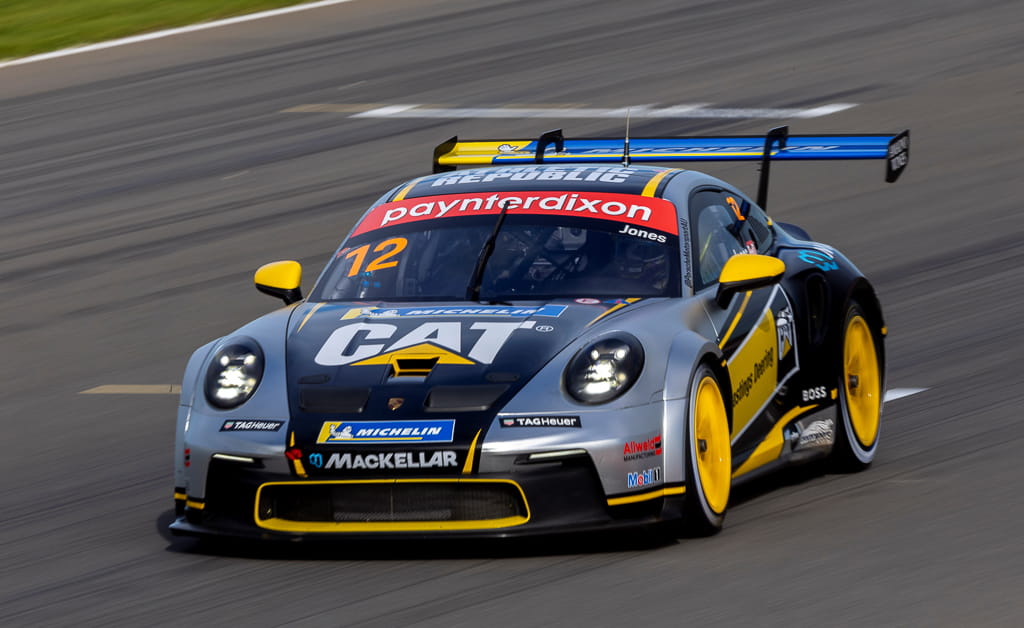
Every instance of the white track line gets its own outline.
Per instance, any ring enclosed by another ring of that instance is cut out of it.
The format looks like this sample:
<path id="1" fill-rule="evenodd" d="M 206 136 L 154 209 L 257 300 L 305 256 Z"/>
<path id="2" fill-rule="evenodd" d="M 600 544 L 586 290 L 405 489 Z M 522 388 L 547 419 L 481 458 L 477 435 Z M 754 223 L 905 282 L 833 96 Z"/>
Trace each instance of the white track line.
<path id="1" fill-rule="evenodd" d="M 182 27 L 153 32 L 135 36 L 55 51 L 7 61 L 0 62 L 0 69 L 7 67 L 25 64 L 126 45 L 188 33 L 256 20 L 302 11 L 346 3 L 353 0 L 319 0 L 319 1 L 255 13 Z"/>
<path id="2" fill-rule="evenodd" d="M 398 104 L 379 107 L 351 114 L 350 105 L 302 105 L 285 111 L 298 112 L 329 112 L 333 111 L 349 113 L 352 118 L 575 118 L 625 118 L 627 114 L 636 118 L 812 118 L 828 115 L 855 107 L 852 103 L 834 103 L 806 109 L 784 108 L 708 108 L 703 104 L 692 104 L 676 105 L 658 108 L 647 107 L 591 108 L 541 107 L 528 108 L 524 107 L 495 108 L 425 107 L 413 104 Z"/>
<path id="3" fill-rule="evenodd" d="M 926 391 L 928 388 L 894 388 L 886 391 L 884 399 L 887 402 L 913 395 Z"/>

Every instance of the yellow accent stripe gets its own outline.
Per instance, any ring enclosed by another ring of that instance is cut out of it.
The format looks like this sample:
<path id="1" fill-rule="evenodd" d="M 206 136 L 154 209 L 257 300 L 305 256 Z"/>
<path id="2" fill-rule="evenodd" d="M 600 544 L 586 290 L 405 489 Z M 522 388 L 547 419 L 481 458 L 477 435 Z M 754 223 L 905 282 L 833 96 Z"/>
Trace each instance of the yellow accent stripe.
<path id="1" fill-rule="evenodd" d="M 352 319 L 357 318 L 363 314 L 363 308 L 352 308 L 343 315 L 340 320 L 348 320 Z"/>
<path id="2" fill-rule="evenodd" d="M 392 200 L 392 202 L 395 202 L 404 200 L 406 195 L 422 178 L 422 177 L 412 180 L 406 187 L 401 190 L 396 195 Z"/>
<path id="3" fill-rule="evenodd" d="M 838 389 L 834 388 L 830 390 L 830 395 L 831 399 L 835 400 L 837 397 L 837 393 Z"/>
<path id="4" fill-rule="evenodd" d="M 745 309 L 752 295 L 752 291 L 747 291 L 734 319 L 727 330 L 719 344 L 720 348 L 723 348 L 736 327 L 739 321 L 742 317 Z"/>
<path id="5" fill-rule="evenodd" d="M 674 170 L 663 170 L 650 179 L 642 191 L 641 195 L 647 197 L 653 197 L 654 194 L 659 184 L 669 173 L 674 172 Z"/>
<path id="6" fill-rule="evenodd" d="M 526 515 L 484 520 L 439 521 L 392 521 L 370 522 L 323 522 L 295 521 L 277 518 L 261 519 L 258 506 L 262 490 L 267 486 L 278 485 L 303 485 L 308 486 L 314 484 L 309 482 L 272 482 L 261 485 L 257 491 L 254 507 L 255 521 L 259 527 L 274 531 L 291 532 L 391 532 L 493 529 L 510 527 L 525 524 L 530 520 L 530 510 L 521 486 L 512 480 L 490 480 L 475 478 L 453 478 L 424 480 L 406 479 L 359 480 L 343 480 L 316 482 L 315 484 L 327 484 L 436 483 L 500 483 L 514 485 L 519 492 L 527 511 Z"/>
<path id="7" fill-rule="evenodd" d="M 186 507 L 197 510 L 203 510 L 205 506 L 204 502 L 188 499 L 190 500 L 186 500 Z"/>
<path id="8" fill-rule="evenodd" d="M 181 385 L 162 385 L 103 385 L 88 389 L 80 392 L 80 394 L 180 394 L 181 390 Z"/>
<path id="9" fill-rule="evenodd" d="M 179 492 L 175 492 L 174 495 L 174 500 L 177 501 L 184 501 L 187 499 L 187 495 L 184 493 Z"/>
<path id="10" fill-rule="evenodd" d="M 525 155 L 521 151 L 514 154 L 501 154 L 496 151 L 484 151 L 469 153 L 458 153 L 462 148 L 461 144 L 453 152 L 440 156 L 437 160 L 439 164 L 455 166 L 466 165 L 482 165 L 499 164 L 510 161 L 522 162 Z M 762 157 L 762 152 L 668 153 L 644 153 L 644 157 L 652 159 L 661 158 L 740 157 Z M 581 158 L 580 154 L 547 154 L 544 158 L 544 163 L 573 162 Z M 621 152 L 608 152 L 604 153 L 587 153 L 586 158 L 621 158 Z"/>
<path id="11" fill-rule="evenodd" d="M 475 454 L 476 445 L 483 429 L 477 430 L 477 432 L 470 446 L 466 461 L 464 465 L 462 473 L 465 474 L 470 474 L 472 471 Z"/>
<path id="12" fill-rule="evenodd" d="M 640 298 L 627 298 L 624 303 L 620 303 L 610 308 L 598 316 L 587 324 L 588 327 L 594 324 L 598 321 L 616 311 L 628 305 L 641 300 Z"/>
<path id="13" fill-rule="evenodd" d="M 608 506 L 613 506 L 651 500 L 670 495 L 675 495 L 684 494 L 686 490 L 685 486 L 680 486 L 676 487 L 669 487 L 649 492 L 622 497 L 607 499 Z"/>
<path id="14" fill-rule="evenodd" d="M 461 144 L 452 152 L 439 158 L 438 163 L 445 165 L 469 165 L 478 164 L 483 165 L 513 160 L 522 160 L 524 153 L 512 154 L 501 154 L 496 151 L 492 152 L 482 151 L 472 154 L 456 154 L 462 148 Z M 702 157 L 761 157 L 763 152 L 672 152 L 644 153 L 645 158 Z M 543 158 L 545 162 L 571 161 L 580 159 L 581 154 L 572 153 L 564 155 L 548 154 Z M 587 158 L 616 158 L 621 157 L 621 152 L 609 152 L 600 153 L 586 153 Z M 773 151 L 774 156 L 778 151 Z"/>
<path id="15" fill-rule="evenodd" d="M 778 420 L 770 432 L 741 466 L 733 472 L 732 477 L 736 478 L 777 459 L 781 453 L 784 442 L 782 436 L 783 429 L 796 418 L 819 406 L 819 403 L 808 406 L 799 406 L 791 410 Z"/>
<path id="16" fill-rule="evenodd" d="M 258 525 L 262 528 L 274 531 L 289 532 L 326 532 L 330 533 L 349 532 L 396 532 L 462 530 L 492 529 L 512 527 L 524 524 L 529 520 L 525 517 L 506 517 L 508 518 L 486 520 L 444 521 L 374 522 L 300 522 L 275 518 L 258 520 Z"/>
<path id="17" fill-rule="evenodd" d="M 324 306 L 326 302 L 320 302 L 313 306 L 303 319 L 297 329 L 296 333 L 300 331 L 306 323 L 320 307 Z"/>
<path id="18" fill-rule="evenodd" d="M 308 477 L 301 460 L 294 460 L 288 459 L 294 466 L 295 473 L 301 477 Z M 288 446 L 290 448 L 295 446 L 295 433 L 289 431 Z"/>

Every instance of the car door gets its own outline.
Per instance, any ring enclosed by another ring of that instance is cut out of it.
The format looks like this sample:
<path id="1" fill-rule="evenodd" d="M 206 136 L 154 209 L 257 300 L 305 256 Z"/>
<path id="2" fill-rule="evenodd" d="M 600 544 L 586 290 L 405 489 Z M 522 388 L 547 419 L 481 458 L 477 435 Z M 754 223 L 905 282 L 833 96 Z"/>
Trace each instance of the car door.
<path id="1" fill-rule="evenodd" d="M 719 273 L 732 255 L 755 253 L 767 254 L 771 248 L 770 233 L 763 212 L 732 191 L 721 188 L 701 188 L 690 197 L 691 240 L 695 292 L 702 297 L 715 329 L 716 339 L 724 355 L 731 381 L 731 390 L 722 392 L 731 396 L 733 415 L 731 437 L 737 465 L 744 459 L 743 452 L 751 450 L 767 436 L 776 422 L 784 416 L 787 409 L 781 405 L 785 383 L 799 368 L 791 300 L 779 284 L 738 293 L 723 307 L 715 299 Z"/>

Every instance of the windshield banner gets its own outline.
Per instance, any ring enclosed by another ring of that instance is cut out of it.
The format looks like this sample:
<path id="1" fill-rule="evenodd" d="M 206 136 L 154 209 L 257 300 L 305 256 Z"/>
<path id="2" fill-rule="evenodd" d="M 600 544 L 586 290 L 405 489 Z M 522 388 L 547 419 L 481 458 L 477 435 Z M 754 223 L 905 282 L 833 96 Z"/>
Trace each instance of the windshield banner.
<path id="1" fill-rule="evenodd" d="M 626 194 L 583 192 L 538 191 L 534 192 L 494 192 L 432 196 L 409 199 L 381 204 L 370 211 L 353 232 L 353 236 L 384 227 L 434 219 L 471 215 L 497 215 L 507 202 L 509 215 L 562 215 L 604 219 L 678 235 L 675 206 L 665 199 Z"/>

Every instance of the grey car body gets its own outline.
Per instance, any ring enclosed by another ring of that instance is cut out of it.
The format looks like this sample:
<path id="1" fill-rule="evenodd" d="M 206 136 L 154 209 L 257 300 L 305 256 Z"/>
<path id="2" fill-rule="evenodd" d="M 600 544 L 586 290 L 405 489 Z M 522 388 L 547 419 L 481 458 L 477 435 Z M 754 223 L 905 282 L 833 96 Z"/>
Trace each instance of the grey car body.
<path id="1" fill-rule="evenodd" d="M 877 430 L 867 444 L 853 437 L 843 398 L 850 393 L 843 346 L 851 303 L 868 326 L 877 361 L 872 374 L 884 383 L 884 320 L 871 284 L 846 257 L 796 227 L 777 224 L 735 186 L 697 171 L 645 166 L 540 163 L 438 173 L 396 186 L 371 207 L 339 248 L 306 300 L 289 285 L 291 303 L 195 350 L 185 370 L 178 413 L 175 458 L 175 533 L 277 538 L 335 538 L 398 536 L 501 536 L 697 520 L 696 530 L 715 531 L 726 511 L 700 484 L 700 455 L 709 446 L 693 425 L 697 380 L 714 382 L 724 406 L 721 419 L 728 422 L 727 462 L 729 483 L 742 481 L 783 464 L 831 455 L 865 467 L 878 445 Z M 258 364 L 255 383 L 236 406 L 216 398 L 230 361 Z M 461 222 L 472 226 L 471 254 L 441 263 L 441 248 Z M 607 367 L 614 394 L 582 398 L 571 390 L 579 377 L 598 379 Z M 438 278 L 483 286 L 445 299 L 423 293 Z M 585 239 L 628 259 L 608 260 L 602 275 L 584 256 Z M 725 269 L 736 256 L 778 264 L 784 271 L 743 273 Z M 477 258 L 477 246 L 488 234 L 496 251 Z M 612 368 L 592 358 L 609 346 Z M 529 244 L 539 232 L 548 240 Z"/>

